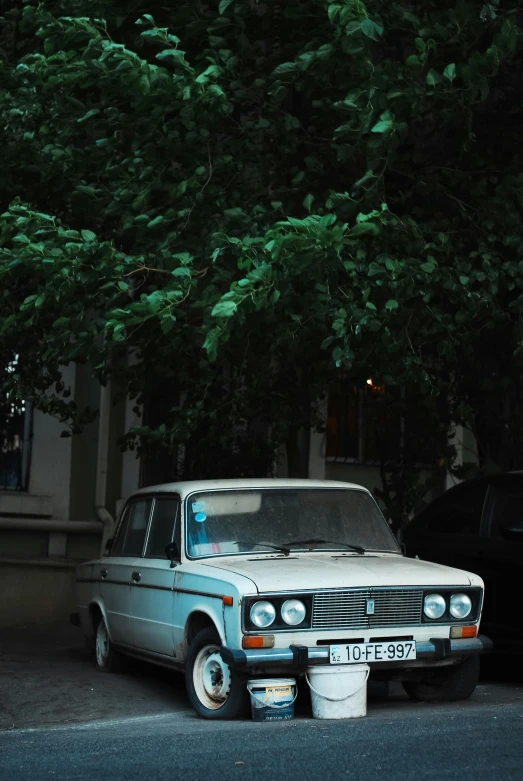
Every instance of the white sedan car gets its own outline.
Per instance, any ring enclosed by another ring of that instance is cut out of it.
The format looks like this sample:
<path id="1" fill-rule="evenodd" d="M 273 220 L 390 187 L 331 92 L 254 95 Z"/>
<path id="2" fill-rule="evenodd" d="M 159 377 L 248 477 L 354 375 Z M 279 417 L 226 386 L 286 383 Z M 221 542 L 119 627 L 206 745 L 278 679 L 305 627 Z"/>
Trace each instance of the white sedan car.
<path id="1" fill-rule="evenodd" d="M 247 680 L 257 676 L 298 675 L 313 665 L 369 663 L 372 678 L 400 680 L 413 700 L 449 701 L 469 698 L 478 682 L 479 652 L 489 649 L 490 641 L 478 634 L 483 598 L 483 580 L 474 574 L 418 560 L 405 558 L 371 494 L 361 486 L 338 482 L 304 480 L 256 479 L 183 482 L 154 486 L 135 492 L 125 505 L 107 555 L 79 566 L 76 572 L 78 612 L 75 616 L 94 650 L 97 667 L 105 671 L 113 670 L 122 654 L 185 671 L 188 694 L 197 713 L 206 718 L 234 718 L 243 711 Z"/>

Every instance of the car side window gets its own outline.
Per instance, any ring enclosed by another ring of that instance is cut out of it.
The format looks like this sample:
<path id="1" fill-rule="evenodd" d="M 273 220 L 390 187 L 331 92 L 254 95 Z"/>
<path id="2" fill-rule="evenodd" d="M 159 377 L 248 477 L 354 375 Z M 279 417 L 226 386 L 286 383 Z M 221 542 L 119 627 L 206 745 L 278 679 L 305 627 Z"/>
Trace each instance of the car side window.
<path id="1" fill-rule="evenodd" d="M 499 486 L 490 486 L 488 491 L 485 509 L 485 516 L 487 520 L 488 535 L 492 537 L 503 537 L 502 529 L 508 527 L 512 529 L 521 530 L 523 539 L 523 491 L 513 486 L 509 487 Z"/>
<path id="2" fill-rule="evenodd" d="M 120 556 L 122 548 L 128 521 L 129 519 L 129 504 L 124 509 L 122 516 L 120 518 L 118 525 L 116 529 L 115 536 L 109 551 L 110 556 Z"/>
<path id="3" fill-rule="evenodd" d="M 145 555 L 148 558 L 166 558 L 165 548 L 169 543 L 173 541 L 177 542 L 180 551 L 180 509 L 181 503 L 179 497 L 156 497 L 154 506 L 150 532 Z"/>
<path id="4" fill-rule="evenodd" d="M 443 496 L 437 508 L 435 505 L 425 528 L 432 534 L 479 535 L 480 529 L 482 510 L 485 494 L 485 488 L 477 484 L 470 484 L 450 490 L 448 495 Z"/>
<path id="5" fill-rule="evenodd" d="M 150 515 L 152 503 L 152 497 L 144 497 L 131 502 L 126 511 L 115 541 L 111 550 L 111 556 L 141 556 Z"/>

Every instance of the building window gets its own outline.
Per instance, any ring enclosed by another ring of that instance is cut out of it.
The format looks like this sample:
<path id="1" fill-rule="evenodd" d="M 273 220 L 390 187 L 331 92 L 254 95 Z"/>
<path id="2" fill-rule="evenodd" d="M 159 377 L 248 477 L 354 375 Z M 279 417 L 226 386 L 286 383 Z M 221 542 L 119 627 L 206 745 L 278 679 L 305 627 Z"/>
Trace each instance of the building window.
<path id="1" fill-rule="evenodd" d="M 385 387 L 376 385 L 370 377 L 364 386 L 359 386 L 352 380 L 345 378 L 334 384 L 329 391 L 326 445 L 326 457 L 332 460 L 377 464 L 382 460 L 388 461 L 397 459 L 400 447 L 402 434 L 402 422 L 400 393 L 397 389 L 385 392 Z"/>
<path id="2" fill-rule="evenodd" d="M 8 397 L 0 401 L 0 490 L 16 490 L 23 491 L 28 489 L 32 419 L 32 410 L 31 405 Z M 7 365 L 6 371 L 11 372 L 16 364 L 16 358 Z"/>
<path id="3" fill-rule="evenodd" d="M 436 454 L 443 450 L 446 440 L 446 430 L 441 429 L 433 407 L 413 392 L 408 392 L 397 387 L 392 388 L 380 386 L 370 377 L 362 386 L 349 378 L 342 378 L 329 389 L 326 441 L 326 456 L 328 460 L 375 465 L 401 463 L 432 468 Z"/>

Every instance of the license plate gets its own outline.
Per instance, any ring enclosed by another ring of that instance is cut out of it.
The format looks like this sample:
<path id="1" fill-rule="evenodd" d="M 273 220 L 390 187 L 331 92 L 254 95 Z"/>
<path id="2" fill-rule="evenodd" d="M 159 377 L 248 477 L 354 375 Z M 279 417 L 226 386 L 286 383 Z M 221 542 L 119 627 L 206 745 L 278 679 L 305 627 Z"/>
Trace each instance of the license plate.
<path id="1" fill-rule="evenodd" d="M 396 661 L 411 660 L 416 658 L 416 646 L 415 641 L 396 641 L 392 642 L 358 643 L 342 645 L 334 645 L 330 646 L 330 664 L 349 664 L 373 662 Z"/>

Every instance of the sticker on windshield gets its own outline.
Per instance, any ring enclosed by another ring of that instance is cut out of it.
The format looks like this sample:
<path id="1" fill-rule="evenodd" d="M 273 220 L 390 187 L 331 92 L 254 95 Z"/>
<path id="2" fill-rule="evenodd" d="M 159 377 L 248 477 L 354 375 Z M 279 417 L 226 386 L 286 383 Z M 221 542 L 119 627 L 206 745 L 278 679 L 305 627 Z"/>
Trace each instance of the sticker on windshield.
<path id="1" fill-rule="evenodd" d="M 192 509 L 193 513 L 201 513 L 205 512 L 205 502 L 203 501 L 197 501 L 192 503 Z"/>
<path id="2" fill-rule="evenodd" d="M 203 512 L 198 512 L 194 517 L 194 519 L 195 521 L 200 523 L 205 521 L 207 517 Z"/>

